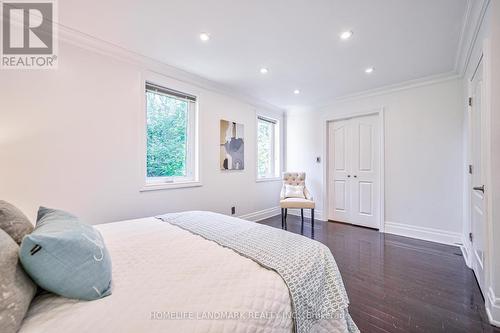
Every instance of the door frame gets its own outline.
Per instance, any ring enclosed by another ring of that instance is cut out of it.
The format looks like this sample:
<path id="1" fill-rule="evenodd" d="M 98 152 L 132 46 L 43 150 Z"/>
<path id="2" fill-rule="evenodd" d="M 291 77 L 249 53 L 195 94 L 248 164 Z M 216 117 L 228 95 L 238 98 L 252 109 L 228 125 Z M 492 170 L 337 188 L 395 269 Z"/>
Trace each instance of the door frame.
<path id="1" fill-rule="evenodd" d="M 379 231 L 384 233 L 385 227 L 385 119 L 384 115 L 385 111 L 383 106 L 377 108 L 369 109 L 364 111 L 344 113 L 336 115 L 327 116 L 322 120 L 323 128 L 322 135 L 324 163 L 323 164 L 323 184 L 322 188 L 324 213 L 323 214 L 325 220 L 328 220 L 329 212 L 329 172 L 328 172 L 330 160 L 329 147 L 329 123 L 342 120 L 372 115 L 378 115 L 379 121 L 379 148 L 380 156 L 379 179 L 380 183 L 379 185 L 380 191 L 379 195 L 380 199 L 379 216 Z"/>

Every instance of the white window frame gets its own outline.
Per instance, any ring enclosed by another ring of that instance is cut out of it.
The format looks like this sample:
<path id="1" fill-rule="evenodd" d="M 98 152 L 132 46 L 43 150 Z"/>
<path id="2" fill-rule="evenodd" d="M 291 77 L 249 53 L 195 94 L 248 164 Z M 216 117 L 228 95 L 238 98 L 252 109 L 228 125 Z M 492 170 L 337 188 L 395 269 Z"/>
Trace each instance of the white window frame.
<path id="1" fill-rule="evenodd" d="M 199 161 L 199 140 L 200 136 L 199 125 L 199 109 L 200 101 L 198 92 L 184 84 L 164 77 L 160 75 L 148 73 L 143 75 L 141 82 L 142 110 L 141 115 L 141 121 L 143 124 L 141 134 L 141 147 L 142 175 L 144 180 L 144 184 L 140 191 L 149 191 L 202 186 L 201 179 Z M 147 177 L 147 113 L 146 84 L 152 84 L 166 89 L 195 97 L 197 101 L 188 103 L 188 122 L 186 166 L 186 176 L 180 177 Z"/>
<path id="2" fill-rule="evenodd" d="M 256 181 L 259 182 L 272 181 L 276 181 L 281 180 L 280 174 L 281 172 L 281 137 L 280 120 L 276 118 L 261 114 L 257 114 L 256 119 Z M 272 147 L 272 171 L 270 175 L 263 176 L 259 175 L 258 164 L 259 166 L 258 137 L 258 128 L 261 121 L 269 122 L 274 124 L 272 136 L 274 137 L 274 141 Z"/>

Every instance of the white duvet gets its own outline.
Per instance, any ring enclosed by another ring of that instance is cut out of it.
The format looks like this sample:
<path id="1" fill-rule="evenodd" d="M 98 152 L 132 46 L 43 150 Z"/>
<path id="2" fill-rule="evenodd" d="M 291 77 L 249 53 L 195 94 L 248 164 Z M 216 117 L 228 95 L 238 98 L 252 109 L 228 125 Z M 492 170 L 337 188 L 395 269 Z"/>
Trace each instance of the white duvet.
<path id="1" fill-rule="evenodd" d="M 232 251 L 153 217 L 95 226 L 101 232 L 112 258 L 113 270 L 113 294 L 97 301 L 76 301 L 48 294 L 35 298 L 22 325 L 20 332 L 86 332 L 204 332 L 208 333 L 261 332 L 293 332 L 293 324 L 290 318 L 262 316 L 262 312 L 275 313 L 291 311 L 291 302 L 287 287 L 279 275 Z M 249 318 L 240 321 L 235 317 L 238 313 Z"/>
<path id="2" fill-rule="evenodd" d="M 51 294 L 40 295 L 34 299 L 21 328 L 21 333 L 64 332 L 184 332 L 217 333 L 276 332 L 293 332 L 293 320 L 287 316 L 291 311 L 291 301 L 287 286 L 278 274 L 224 247 L 154 218 L 146 218 L 95 226 L 101 232 L 112 258 L 113 270 L 113 294 L 97 301 L 80 301 L 68 299 Z M 339 331 L 343 331 L 346 322 L 342 321 L 338 323 Z"/>

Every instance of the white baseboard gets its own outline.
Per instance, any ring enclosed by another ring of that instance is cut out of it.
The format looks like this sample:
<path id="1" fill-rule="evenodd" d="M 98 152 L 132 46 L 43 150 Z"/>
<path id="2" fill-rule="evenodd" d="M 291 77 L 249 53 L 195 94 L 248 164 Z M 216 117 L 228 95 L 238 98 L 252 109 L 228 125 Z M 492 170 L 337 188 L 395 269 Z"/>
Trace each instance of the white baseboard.
<path id="1" fill-rule="evenodd" d="M 255 222 L 263 220 L 271 217 L 276 216 L 281 214 L 281 208 L 278 206 L 246 214 L 239 216 L 239 218 Z M 327 221 L 324 219 L 322 211 L 315 210 L 315 220 Z M 300 216 L 300 209 L 289 209 L 288 214 L 296 216 Z M 311 217 L 311 213 L 310 209 L 304 209 L 304 217 L 309 218 Z"/>
<path id="2" fill-rule="evenodd" d="M 325 220 L 328 220 L 324 218 L 323 213 L 321 210 L 316 210 L 316 208 L 314 212 L 315 214 L 315 220 L 327 221 Z M 301 214 L 300 209 L 288 209 L 288 214 L 301 217 Z M 307 218 L 311 218 L 311 210 L 309 209 L 304 209 L 304 217 Z"/>
<path id="3" fill-rule="evenodd" d="M 462 245 L 462 233 L 457 233 L 451 232 L 444 230 L 424 227 L 420 227 L 411 225 L 385 221 L 385 233 L 389 233 L 423 240 L 435 242 L 449 245 L 460 246 Z"/>
<path id="4" fill-rule="evenodd" d="M 490 324 L 494 325 L 495 326 L 500 327 L 500 298 L 496 297 L 496 296 L 492 288 L 489 288 L 488 292 L 486 296 L 486 310 L 487 314 Z"/>
<path id="5" fill-rule="evenodd" d="M 460 247 L 467 265 L 469 266 L 469 250 L 462 244 L 465 244 L 461 234 L 438 229 L 422 227 L 392 222 L 385 222 L 385 233 L 387 233 L 434 242 L 450 245 L 458 246 Z M 282 214 L 279 206 L 238 216 L 240 218 L 256 222 Z M 317 220 L 326 221 L 321 210 L 315 210 L 315 219 Z M 289 209 L 288 214 L 296 216 L 300 216 L 300 209 Z M 310 209 L 304 209 L 304 216 L 309 219 L 311 215 Z"/>
<path id="6" fill-rule="evenodd" d="M 274 207 L 266 209 L 263 210 L 250 213 L 239 216 L 239 218 L 251 221 L 256 222 L 272 217 L 278 215 L 280 215 L 281 211 L 280 212 L 280 207 Z"/>
<path id="7" fill-rule="evenodd" d="M 467 247 L 463 245 L 461 245 L 459 246 L 466 265 L 468 268 L 472 269 L 472 267 L 470 263 L 470 260 L 469 251 Z"/>
<path id="8" fill-rule="evenodd" d="M 462 243 L 460 246 L 461 251 L 465 262 L 468 268 L 472 269 L 471 259 L 470 254 L 470 249 L 467 244 L 469 243 L 464 239 L 462 239 Z"/>

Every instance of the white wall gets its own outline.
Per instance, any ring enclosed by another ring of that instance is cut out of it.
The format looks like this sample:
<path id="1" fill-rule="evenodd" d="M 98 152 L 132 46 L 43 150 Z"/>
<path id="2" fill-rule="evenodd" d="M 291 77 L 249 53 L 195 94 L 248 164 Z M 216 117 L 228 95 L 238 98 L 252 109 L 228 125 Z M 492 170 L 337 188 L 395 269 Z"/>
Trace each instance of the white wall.
<path id="1" fill-rule="evenodd" d="M 199 110 L 201 133 L 201 165 L 202 187 L 144 192 L 139 191 L 144 184 L 144 177 L 141 171 L 141 162 L 144 157 L 141 134 L 145 113 L 142 106 L 144 91 L 141 85 L 142 74 L 147 68 L 62 42 L 60 49 L 58 70 L 4 71 L 0 74 L 0 198 L 16 204 L 33 219 L 39 204 L 71 211 L 93 224 L 183 210 L 198 209 L 229 213 L 232 205 L 236 206 L 238 216 L 278 206 L 280 182 L 256 183 L 256 129 L 256 107 L 226 95 L 168 78 L 165 79 L 175 85 L 184 85 L 198 92 L 200 100 Z M 220 172 L 219 167 L 219 122 L 221 118 L 237 121 L 245 125 L 245 150 L 246 170 L 239 172 Z M 282 113 L 276 116 L 282 120 Z M 262 112 L 273 113 L 270 109 Z"/>
<path id="2" fill-rule="evenodd" d="M 459 240 L 461 234 L 463 214 L 462 209 L 462 129 L 463 125 L 462 84 L 460 80 L 453 79 L 447 81 L 378 95 L 341 101 L 314 111 L 304 112 L 287 112 L 287 169 L 292 170 L 303 170 L 307 172 L 307 182 L 311 189 L 318 205 L 318 210 L 323 211 L 323 164 L 327 160 L 323 153 L 325 136 L 323 132 L 325 120 L 334 116 L 367 111 L 383 107 L 385 111 L 385 221 L 407 225 L 417 228 L 432 228 L 445 233 L 448 241 Z M 315 156 L 322 156 L 322 163 L 315 163 Z"/>

